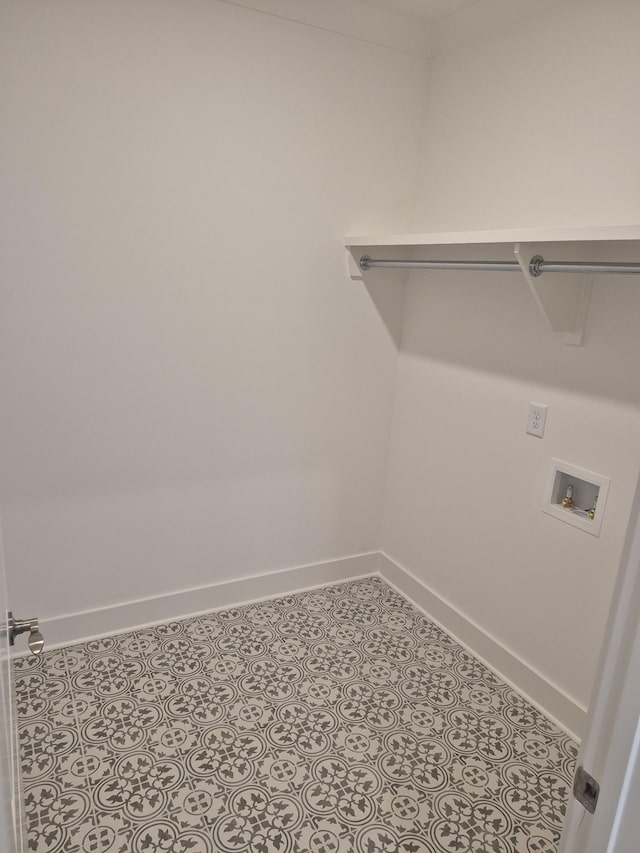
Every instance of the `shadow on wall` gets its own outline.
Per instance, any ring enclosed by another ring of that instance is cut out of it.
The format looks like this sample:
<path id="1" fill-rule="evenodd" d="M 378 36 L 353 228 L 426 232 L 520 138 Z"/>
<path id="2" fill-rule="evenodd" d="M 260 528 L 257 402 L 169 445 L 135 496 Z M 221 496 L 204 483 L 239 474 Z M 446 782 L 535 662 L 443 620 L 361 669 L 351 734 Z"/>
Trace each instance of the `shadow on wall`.
<path id="1" fill-rule="evenodd" d="M 640 361 L 640 336 L 637 329 L 637 319 L 640 315 L 640 280 L 630 276 L 598 276 L 595 280 L 584 343 L 581 347 L 567 346 L 552 332 L 534 302 L 520 273 L 412 271 L 405 287 L 404 315 L 400 351 L 422 358 L 453 364 L 466 368 L 610 399 L 623 404 L 640 405 L 640 387 L 636 367 Z M 384 307 L 378 292 L 384 271 L 375 271 L 375 280 L 367 284 L 372 299 L 382 314 Z M 398 287 L 397 282 L 388 278 L 387 287 Z"/>
<path id="2" fill-rule="evenodd" d="M 368 293 L 396 348 L 400 349 L 402 340 L 403 320 L 403 295 L 406 285 L 406 276 L 403 271 L 391 270 L 373 270 L 368 273 L 364 285 L 358 281 L 353 281 L 352 286 L 357 287 L 366 286 Z"/>

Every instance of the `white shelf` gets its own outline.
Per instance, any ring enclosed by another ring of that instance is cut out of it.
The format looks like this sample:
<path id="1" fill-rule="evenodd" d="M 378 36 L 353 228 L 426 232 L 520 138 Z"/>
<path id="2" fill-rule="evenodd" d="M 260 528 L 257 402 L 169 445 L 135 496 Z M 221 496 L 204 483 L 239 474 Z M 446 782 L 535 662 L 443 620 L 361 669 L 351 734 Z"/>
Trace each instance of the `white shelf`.
<path id="1" fill-rule="evenodd" d="M 345 247 L 368 247 L 470 245 L 476 244 L 543 243 L 640 241 L 640 225 L 613 225 L 605 226 L 571 227 L 454 232 L 441 232 L 364 236 L 346 236 Z"/>
<path id="2" fill-rule="evenodd" d="M 469 247 L 486 247 L 483 251 L 476 249 L 476 254 L 501 256 L 492 260 L 516 259 L 528 288 L 538 308 L 553 332 L 559 335 L 564 344 L 582 345 L 594 275 L 579 274 L 563 275 L 553 272 L 538 277 L 532 276 L 529 264 L 533 256 L 540 255 L 553 262 L 569 261 L 586 262 L 599 255 L 598 246 L 605 255 L 618 251 L 617 247 L 633 246 L 633 262 L 640 262 L 640 225 L 608 225 L 596 226 L 453 232 L 438 232 L 411 234 L 388 234 L 347 236 L 345 240 L 348 256 L 348 272 L 353 280 L 363 280 L 373 272 L 363 272 L 359 264 L 361 256 L 376 248 L 384 248 L 383 260 L 418 259 L 421 246 L 428 259 L 434 259 L 433 247 L 449 247 L 448 251 L 440 250 L 436 256 L 438 260 L 456 260 L 468 257 Z M 372 273 L 383 274 L 382 269 Z"/>

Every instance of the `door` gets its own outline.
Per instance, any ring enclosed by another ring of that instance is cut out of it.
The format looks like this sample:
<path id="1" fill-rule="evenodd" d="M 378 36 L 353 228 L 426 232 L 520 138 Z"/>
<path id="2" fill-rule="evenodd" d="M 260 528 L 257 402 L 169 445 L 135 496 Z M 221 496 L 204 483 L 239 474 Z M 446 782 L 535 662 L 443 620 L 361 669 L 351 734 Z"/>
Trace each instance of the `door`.
<path id="1" fill-rule="evenodd" d="M 16 853 L 22 850 L 22 804 L 19 788 L 17 738 L 15 732 L 15 720 L 13 708 L 13 696 L 7 627 L 7 615 L 8 607 L 2 535 L 0 523 L 0 850 Z"/>
<path id="2" fill-rule="evenodd" d="M 569 806 L 559 853 L 636 853 L 640 836 L 640 812 L 638 805 L 640 794 L 640 481 L 636 493 L 619 573 L 615 588 L 603 646 L 589 706 L 586 731 L 582 742 L 578 762 L 600 783 L 600 792 L 595 812 L 590 815 L 572 798 Z"/>

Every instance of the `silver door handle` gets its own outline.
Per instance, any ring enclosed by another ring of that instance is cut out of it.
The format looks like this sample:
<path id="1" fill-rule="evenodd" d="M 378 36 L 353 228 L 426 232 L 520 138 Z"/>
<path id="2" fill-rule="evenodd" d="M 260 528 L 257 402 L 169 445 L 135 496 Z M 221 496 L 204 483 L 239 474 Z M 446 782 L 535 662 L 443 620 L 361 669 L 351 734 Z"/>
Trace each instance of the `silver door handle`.
<path id="1" fill-rule="evenodd" d="M 44 638 L 39 629 L 38 618 L 20 620 L 15 618 L 10 610 L 7 615 L 7 626 L 9 642 L 12 647 L 15 643 L 15 637 L 23 633 L 29 632 L 28 646 L 33 654 L 38 655 L 42 653 L 44 646 Z"/>

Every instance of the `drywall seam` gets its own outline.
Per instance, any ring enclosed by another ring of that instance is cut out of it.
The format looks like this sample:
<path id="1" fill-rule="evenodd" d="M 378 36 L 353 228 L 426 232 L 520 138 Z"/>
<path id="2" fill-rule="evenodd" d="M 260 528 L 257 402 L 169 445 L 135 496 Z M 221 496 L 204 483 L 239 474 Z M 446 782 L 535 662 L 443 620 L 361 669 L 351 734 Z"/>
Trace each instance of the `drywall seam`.
<path id="1" fill-rule="evenodd" d="M 362 5 L 356 0 L 343 0 L 331 3 L 308 0 L 304 4 L 290 0 L 217 0 L 222 3 L 235 6 L 337 35 L 425 58 L 430 57 L 430 29 L 420 21 L 395 13 Z"/>
<path id="2" fill-rule="evenodd" d="M 579 741 L 585 725 L 587 709 L 523 659 L 450 603 L 437 594 L 411 572 L 384 553 L 380 552 L 379 572 L 381 577 L 418 608 L 484 664 L 529 701 L 575 740 Z"/>

